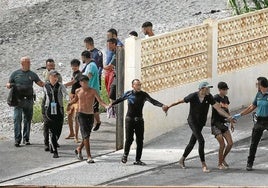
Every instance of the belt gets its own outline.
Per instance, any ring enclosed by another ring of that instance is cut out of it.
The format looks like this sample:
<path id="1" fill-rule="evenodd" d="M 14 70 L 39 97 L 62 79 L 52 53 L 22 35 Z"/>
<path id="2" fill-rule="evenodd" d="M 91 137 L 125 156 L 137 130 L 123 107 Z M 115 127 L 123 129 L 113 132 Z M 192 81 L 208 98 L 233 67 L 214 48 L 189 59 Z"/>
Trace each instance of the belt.
<path id="1" fill-rule="evenodd" d="M 127 118 L 133 119 L 135 121 L 139 121 L 143 120 L 143 117 L 133 117 L 127 116 Z"/>
<path id="2" fill-rule="evenodd" d="M 257 119 L 257 121 L 268 121 L 268 117 L 262 117 L 258 116 Z"/>

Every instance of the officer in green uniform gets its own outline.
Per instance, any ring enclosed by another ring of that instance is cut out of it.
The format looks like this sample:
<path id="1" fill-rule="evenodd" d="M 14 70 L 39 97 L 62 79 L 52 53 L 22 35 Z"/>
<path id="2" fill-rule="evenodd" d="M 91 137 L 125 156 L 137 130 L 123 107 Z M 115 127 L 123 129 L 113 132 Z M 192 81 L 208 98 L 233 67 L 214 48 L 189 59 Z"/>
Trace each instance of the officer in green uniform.
<path id="1" fill-rule="evenodd" d="M 12 86 L 15 89 L 18 100 L 18 105 L 14 107 L 14 125 L 15 143 L 15 147 L 19 147 L 23 136 L 23 142 L 26 145 L 30 145 L 29 138 L 30 140 L 30 128 L 33 112 L 33 82 L 34 82 L 41 87 L 43 87 L 44 83 L 39 79 L 38 75 L 30 70 L 30 64 L 31 66 L 30 58 L 28 57 L 22 57 L 20 61 L 21 65 L 21 68 L 17 70 L 12 73 L 6 86 L 9 90 Z M 23 131 L 23 135 L 21 133 L 22 125 L 21 127 L 22 121 L 22 117 L 24 118 L 23 120 L 24 124 Z"/>

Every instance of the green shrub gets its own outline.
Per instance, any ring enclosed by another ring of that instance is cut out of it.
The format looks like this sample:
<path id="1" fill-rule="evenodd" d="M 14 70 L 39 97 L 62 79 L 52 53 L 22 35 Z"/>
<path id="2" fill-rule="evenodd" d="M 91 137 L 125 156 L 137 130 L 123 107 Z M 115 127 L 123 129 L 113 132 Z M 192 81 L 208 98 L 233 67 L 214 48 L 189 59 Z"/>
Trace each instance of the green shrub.
<path id="1" fill-rule="evenodd" d="M 42 98 L 39 98 L 38 101 L 36 101 L 33 107 L 33 115 L 32 122 L 34 123 L 38 123 L 43 121 L 42 112 L 41 108 Z M 102 79 L 102 89 L 100 95 L 101 99 L 106 103 L 109 104 L 109 100 L 105 86 L 104 79 Z M 106 112 L 106 109 L 100 105 L 100 113 Z M 66 113 L 66 108 L 68 101 L 66 100 L 64 100 L 64 109 Z"/>

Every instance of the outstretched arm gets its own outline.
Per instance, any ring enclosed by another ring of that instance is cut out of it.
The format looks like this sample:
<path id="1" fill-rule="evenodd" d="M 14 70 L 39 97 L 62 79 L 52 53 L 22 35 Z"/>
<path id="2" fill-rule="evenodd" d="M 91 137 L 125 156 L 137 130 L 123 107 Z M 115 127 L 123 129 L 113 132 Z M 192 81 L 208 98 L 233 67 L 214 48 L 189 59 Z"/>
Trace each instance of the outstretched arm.
<path id="1" fill-rule="evenodd" d="M 121 97 L 117 99 L 112 103 L 109 105 L 111 106 L 115 105 L 124 101 L 125 100 L 132 94 L 130 90 L 129 92 L 124 93 Z"/>
<path id="2" fill-rule="evenodd" d="M 109 105 L 104 102 L 100 97 L 96 91 L 94 89 L 95 93 L 95 97 L 100 104 L 105 108 L 109 108 Z"/>
<path id="3" fill-rule="evenodd" d="M 172 103 L 172 104 L 167 107 L 170 108 L 179 104 L 185 103 L 184 99 L 180 99 L 180 100 L 177 101 L 179 102 Z"/>
<path id="4" fill-rule="evenodd" d="M 149 96 L 151 95 L 147 94 L 146 99 L 146 100 L 156 106 L 162 107 L 162 110 L 165 112 L 169 111 L 168 110 L 168 106 L 163 104 L 160 102 L 156 100 Z"/>

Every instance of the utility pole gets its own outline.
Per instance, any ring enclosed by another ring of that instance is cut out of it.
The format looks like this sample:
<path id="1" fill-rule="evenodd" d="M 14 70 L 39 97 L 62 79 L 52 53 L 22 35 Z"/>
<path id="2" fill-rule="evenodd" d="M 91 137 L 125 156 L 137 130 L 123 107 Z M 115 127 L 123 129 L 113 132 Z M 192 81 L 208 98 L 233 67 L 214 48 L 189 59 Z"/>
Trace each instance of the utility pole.
<path id="1" fill-rule="evenodd" d="M 117 47 L 116 54 L 116 97 L 117 97 L 121 96 L 124 92 L 124 81 L 125 77 L 124 74 L 125 70 L 124 55 L 124 48 L 122 47 Z M 123 149 L 124 139 L 124 103 L 122 102 L 117 105 L 116 112 L 117 115 L 116 120 L 116 150 L 118 150 Z"/>

